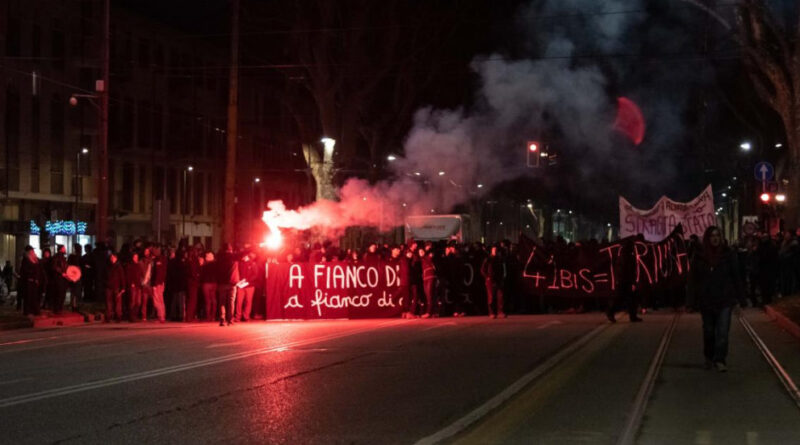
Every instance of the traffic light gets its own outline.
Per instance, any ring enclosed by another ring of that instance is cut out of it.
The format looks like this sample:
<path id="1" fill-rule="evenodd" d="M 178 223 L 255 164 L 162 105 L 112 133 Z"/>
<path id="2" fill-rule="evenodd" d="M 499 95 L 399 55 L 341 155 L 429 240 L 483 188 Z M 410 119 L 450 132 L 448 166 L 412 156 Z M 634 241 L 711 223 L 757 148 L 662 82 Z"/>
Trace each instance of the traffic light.
<path id="1" fill-rule="evenodd" d="M 760 199 L 762 203 L 767 204 L 771 201 L 772 197 L 772 195 L 768 193 L 763 193 L 760 195 Z"/>
<path id="2" fill-rule="evenodd" d="M 540 160 L 541 144 L 536 141 L 528 141 L 526 145 L 527 163 L 527 167 L 533 167 L 538 168 L 540 165 Z"/>

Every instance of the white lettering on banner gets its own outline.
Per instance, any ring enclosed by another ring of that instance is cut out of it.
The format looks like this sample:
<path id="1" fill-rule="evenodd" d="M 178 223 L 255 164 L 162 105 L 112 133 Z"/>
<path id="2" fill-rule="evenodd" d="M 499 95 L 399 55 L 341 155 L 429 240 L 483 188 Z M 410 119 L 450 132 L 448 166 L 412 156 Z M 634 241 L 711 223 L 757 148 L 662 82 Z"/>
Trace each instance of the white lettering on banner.
<path id="1" fill-rule="evenodd" d="M 296 288 L 302 288 L 303 281 L 304 277 L 302 273 L 302 267 L 298 264 L 293 264 L 290 268 L 289 288 L 295 287 L 294 282 L 296 279 L 298 283 Z"/>
<path id="2" fill-rule="evenodd" d="M 399 282 L 397 270 L 396 270 L 390 265 L 385 265 L 386 283 L 386 287 L 400 286 L 400 282 Z"/>
<path id="3" fill-rule="evenodd" d="M 288 300 L 285 306 L 284 305 L 284 309 L 291 308 L 303 308 L 303 306 L 300 302 L 298 298 L 298 295 L 292 295 Z"/>
<path id="4" fill-rule="evenodd" d="M 319 282 L 318 280 L 320 276 L 322 276 L 324 272 L 325 266 L 324 264 L 317 264 L 315 265 L 314 266 L 314 287 L 320 287 Z M 330 287 L 329 284 L 329 277 L 328 279 L 328 286 L 326 287 Z"/>
<path id="5" fill-rule="evenodd" d="M 382 297 L 378 299 L 378 306 L 381 307 L 395 307 L 395 305 L 393 301 L 392 302 L 391 294 L 387 294 L 386 290 L 382 292 Z"/>
<path id="6" fill-rule="evenodd" d="M 364 266 L 359 266 L 358 265 L 356 274 L 357 278 L 358 286 L 361 287 L 366 287 L 365 281 L 362 281 L 361 276 L 361 271 L 366 269 L 366 267 Z"/>
<path id="7" fill-rule="evenodd" d="M 370 267 L 367 271 L 367 279 L 369 287 L 376 287 L 378 286 L 379 278 L 379 274 L 378 269 L 374 267 Z"/>
<path id="8" fill-rule="evenodd" d="M 465 268 L 468 270 L 468 274 L 465 275 L 464 281 L 463 281 L 465 286 L 469 287 L 472 285 L 474 278 L 474 270 L 472 264 L 468 263 L 464 263 Z"/>
<path id="9" fill-rule="evenodd" d="M 665 196 L 661 197 L 652 209 L 642 210 L 634 207 L 623 197 L 619 197 L 620 222 L 619 233 L 620 238 L 642 234 L 647 241 L 657 242 L 666 238 L 678 224 L 682 224 L 685 237 L 695 234 L 701 237 L 706 228 L 716 223 L 716 217 L 714 212 L 713 191 L 710 184 L 702 193 L 691 201 L 684 203 L 671 200 Z"/>
<path id="10" fill-rule="evenodd" d="M 340 265 L 335 265 L 333 268 L 333 288 L 340 288 L 340 289 L 345 287 L 344 271 Z M 337 286 L 337 279 L 339 284 Z"/>
<path id="11" fill-rule="evenodd" d="M 330 309 L 337 309 L 350 307 L 365 308 L 369 306 L 372 293 L 353 296 L 345 296 L 335 295 L 329 296 L 320 289 L 315 290 L 314 298 L 311 302 L 312 306 L 317 308 L 318 316 L 322 317 L 322 308 L 323 306 Z"/>

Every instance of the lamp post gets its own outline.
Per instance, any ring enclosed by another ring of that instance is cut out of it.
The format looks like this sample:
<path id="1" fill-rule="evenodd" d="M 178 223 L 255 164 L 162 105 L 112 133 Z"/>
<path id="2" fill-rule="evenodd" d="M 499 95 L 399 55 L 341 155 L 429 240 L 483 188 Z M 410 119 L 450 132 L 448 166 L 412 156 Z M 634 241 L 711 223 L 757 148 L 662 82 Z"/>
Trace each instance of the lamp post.
<path id="1" fill-rule="evenodd" d="M 76 153 L 76 161 L 75 182 L 74 180 L 75 188 L 74 192 L 75 194 L 75 209 L 73 215 L 73 220 L 78 220 L 77 214 L 78 210 L 79 202 L 81 197 L 82 191 L 82 177 L 81 173 L 80 162 L 81 156 L 90 153 L 87 147 L 83 147 L 78 151 Z"/>
<path id="2" fill-rule="evenodd" d="M 182 212 L 182 238 L 186 237 L 185 229 L 186 217 L 186 213 L 188 209 L 187 186 L 187 174 L 193 171 L 193 165 L 188 165 L 183 172 L 183 181 Z"/>

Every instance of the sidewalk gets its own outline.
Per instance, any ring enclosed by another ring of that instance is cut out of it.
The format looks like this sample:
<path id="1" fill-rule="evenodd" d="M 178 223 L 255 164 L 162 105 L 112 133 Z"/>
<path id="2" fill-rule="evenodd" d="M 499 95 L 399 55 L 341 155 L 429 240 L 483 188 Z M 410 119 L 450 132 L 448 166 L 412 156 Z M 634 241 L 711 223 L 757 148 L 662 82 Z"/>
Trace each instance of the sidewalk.
<path id="1" fill-rule="evenodd" d="M 687 314 L 681 318 L 663 365 L 660 377 L 648 406 L 637 443 L 642 444 L 672 444 L 685 443 L 708 444 L 800 444 L 800 411 L 787 394 L 775 375 L 737 319 L 732 320 L 730 340 L 729 372 L 721 373 L 703 368 L 701 319 L 698 314 Z"/>

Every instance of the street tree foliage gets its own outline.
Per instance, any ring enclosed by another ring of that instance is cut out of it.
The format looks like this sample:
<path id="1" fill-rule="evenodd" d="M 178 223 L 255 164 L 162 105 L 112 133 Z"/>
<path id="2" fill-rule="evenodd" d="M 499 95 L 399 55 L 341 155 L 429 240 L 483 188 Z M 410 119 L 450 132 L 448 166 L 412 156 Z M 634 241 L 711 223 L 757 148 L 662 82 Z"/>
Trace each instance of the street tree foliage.
<path id="1" fill-rule="evenodd" d="M 737 9 L 738 35 L 742 49 L 742 59 L 749 77 L 758 95 L 780 118 L 785 132 L 789 183 L 789 196 L 786 215 L 787 223 L 796 227 L 800 213 L 800 14 L 797 8 L 793 11 L 775 11 L 770 9 L 765 0 L 743 0 Z"/>

